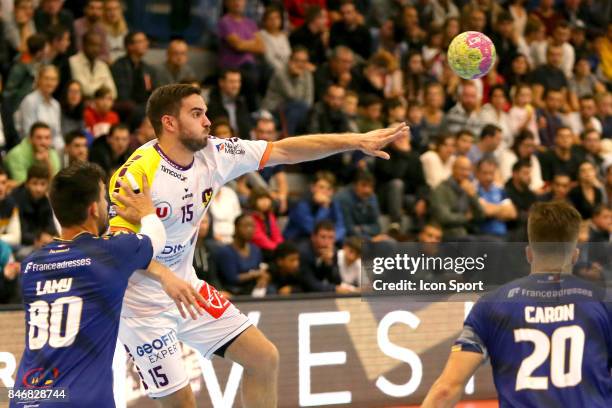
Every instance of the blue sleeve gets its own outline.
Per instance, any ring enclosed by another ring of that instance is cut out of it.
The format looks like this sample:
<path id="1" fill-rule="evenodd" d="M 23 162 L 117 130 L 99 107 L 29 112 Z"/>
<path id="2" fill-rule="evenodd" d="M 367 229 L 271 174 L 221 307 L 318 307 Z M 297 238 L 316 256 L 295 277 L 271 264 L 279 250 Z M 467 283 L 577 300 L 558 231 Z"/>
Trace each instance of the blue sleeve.
<path id="1" fill-rule="evenodd" d="M 336 242 L 341 243 L 343 242 L 346 235 L 346 229 L 342 212 L 341 207 L 338 202 L 334 199 L 332 202 L 333 217 L 334 219 L 336 238 Z"/>
<path id="2" fill-rule="evenodd" d="M 229 245 L 219 247 L 217 254 L 217 264 L 224 284 L 229 285 L 238 285 L 239 283 L 238 277 L 240 273 L 238 261 L 238 256 Z"/>
<path id="3" fill-rule="evenodd" d="M 289 213 L 289 220 L 288 225 L 285 231 L 285 238 L 292 239 L 308 236 L 311 234 L 314 228 L 315 220 L 309 208 L 309 204 L 307 200 L 301 200 Z"/>
<path id="4" fill-rule="evenodd" d="M 488 309 L 491 305 L 479 300 L 474 306 L 465 320 L 463 330 L 459 337 L 454 343 L 453 350 L 469 351 L 479 353 L 488 356 L 487 344 L 487 334 L 485 329 L 487 318 L 486 314 Z"/>
<path id="5" fill-rule="evenodd" d="M 125 274 L 129 276 L 137 269 L 146 269 L 152 261 L 153 255 L 153 248 L 149 237 L 145 235 L 130 233 L 118 233 L 103 239 L 108 239 L 109 246 L 110 251 L 115 259 L 120 260 L 117 264 Z"/>

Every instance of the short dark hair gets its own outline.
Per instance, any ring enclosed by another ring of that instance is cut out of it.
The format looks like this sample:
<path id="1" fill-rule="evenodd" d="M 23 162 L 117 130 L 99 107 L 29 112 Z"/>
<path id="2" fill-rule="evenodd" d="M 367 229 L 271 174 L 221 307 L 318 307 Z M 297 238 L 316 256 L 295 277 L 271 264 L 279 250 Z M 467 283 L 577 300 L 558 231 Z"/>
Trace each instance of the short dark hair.
<path id="1" fill-rule="evenodd" d="M 460 130 L 456 133 L 455 138 L 458 139 L 463 136 L 468 136 L 474 139 L 474 135 L 473 132 L 466 128 Z"/>
<path id="2" fill-rule="evenodd" d="M 521 144 L 526 140 L 535 140 L 535 137 L 533 133 L 528 129 L 524 129 L 518 133 L 515 138 L 512 146 L 512 150 L 516 153 L 518 153 L 518 149 Z"/>
<path id="3" fill-rule="evenodd" d="M 26 182 L 32 179 L 44 179 L 48 181 L 50 178 L 49 167 L 42 163 L 35 163 L 28 169 Z"/>
<path id="4" fill-rule="evenodd" d="M 220 71 L 218 78 L 220 80 L 225 80 L 229 74 L 241 74 L 240 70 L 239 70 L 235 68 L 225 68 Z"/>
<path id="5" fill-rule="evenodd" d="M 98 36 L 100 39 L 102 38 L 100 33 L 96 31 L 90 30 L 89 29 L 82 37 L 82 44 L 89 43 L 92 37 Z"/>
<path id="6" fill-rule="evenodd" d="M 505 88 L 504 87 L 504 86 L 498 84 L 491 87 L 488 93 L 489 99 L 490 101 L 495 91 L 501 90 L 505 98 L 508 99 L 508 96 Z"/>
<path id="7" fill-rule="evenodd" d="M 519 171 L 523 168 L 527 167 L 532 168 L 530 160 L 526 159 L 519 159 L 512 167 L 512 172 L 514 173 Z"/>
<path id="8" fill-rule="evenodd" d="M 363 182 L 366 183 L 373 185 L 375 184 L 375 179 L 374 175 L 370 172 L 366 170 L 361 170 L 357 171 L 353 179 L 355 183 Z"/>
<path id="9" fill-rule="evenodd" d="M 251 217 L 251 214 L 246 212 L 243 212 L 234 219 L 234 225 L 236 230 L 238 226 L 241 221 L 246 218 Z M 234 236 L 236 233 L 236 231 L 235 231 Z"/>
<path id="10" fill-rule="evenodd" d="M 321 170 L 317 172 L 316 172 L 312 183 L 315 184 L 319 181 L 323 180 L 327 182 L 333 187 L 331 188 L 335 188 L 336 184 L 336 179 L 335 175 L 331 172 L 326 170 Z"/>
<path id="11" fill-rule="evenodd" d="M 41 33 L 37 33 L 30 36 L 26 41 L 27 48 L 30 55 L 34 55 L 38 53 L 44 49 L 48 41 L 47 36 Z"/>
<path id="12" fill-rule="evenodd" d="M 54 213 L 60 224 L 64 227 L 68 227 L 81 224 L 87 219 L 87 208 L 93 203 L 98 201 L 100 194 L 100 187 L 99 182 L 104 182 L 105 178 L 105 174 L 101 168 L 96 164 L 87 162 L 79 162 L 73 164 L 59 172 L 52 181 L 50 193 L 50 202 Z"/>
<path id="13" fill-rule="evenodd" d="M 494 158 L 490 157 L 485 157 L 478 161 L 476 168 L 478 170 L 480 170 L 483 165 L 487 164 L 495 166 L 496 168 L 498 167 L 498 163 L 497 162 Z"/>
<path id="14" fill-rule="evenodd" d="M 480 137 L 481 140 L 486 138 L 493 137 L 498 133 L 496 132 L 501 132 L 501 128 L 499 126 L 491 124 L 488 124 L 481 130 Z"/>
<path id="15" fill-rule="evenodd" d="M 159 87 L 152 94 L 147 102 L 146 113 L 157 136 L 159 137 L 162 131 L 161 116 L 168 115 L 178 116 L 183 99 L 192 95 L 200 95 L 200 89 L 190 85 L 182 84 L 172 84 Z"/>
<path id="16" fill-rule="evenodd" d="M 56 24 L 51 26 L 45 30 L 48 40 L 51 41 L 60 40 L 65 34 L 70 32 L 70 30 L 66 27 L 60 24 Z"/>
<path id="17" fill-rule="evenodd" d="M 359 100 L 359 106 L 366 108 L 377 104 L 382 106 L 383 102 L 383 99 L 376 95 L 370 94 L 364 94 Z"/>
<path id="18" fill-rule="evenodd" d="M 358 254 L 361 255 L 362 251 L 362 239 L 356 236 L 352 236 L 347 238 L 346 238 L 344 242 L 344 245 L 348 247 L 354 251 Z"/>
<path id="19" fill-rule="evenodd" d="M 248 200 L 248 204 L 251 210 L 256 210 L 256 206 L 257 202 L 260 198 L 266 197 L 272 200 L 272 197 L 270 193 L 266 188 L 259 186 L 255 186 L 251 191 Z"/>
<path id="20" fill-rule="evenodd" d="M 598 204 L 593 210 L 592 214 L 592 218 L 598 216 L 605 211 L 612 211 L 612 207 L 608 206 L 610 205 L 602 204 Z"/>
<path id="21" fill-rule="evenodd" d="M 313 230 L 313 235 L 319 234 L 317 233 L 322 230 L 329 231 L 334 231 L 335 233 L 335 226 L 333 222 L 327 219 L 318 222 L 315 226 Z"/>
<path id="22" fill-rule="evenodd" d="M 127 133 L 130 133 L 130 129 L 126 124 L 122 123 L 119 123 L 112 125 L 109 130 L 108 135 L 109 136 L 113 135 L 117 130 L 125 130 L 129 132 Z"/>
<path id="23" fill-rule="evenodd" d="M 96 90 L 94 94 L 94 98 L 101 98 L 106 96 L 110 94 L 112 94 L 112 90 L 108 87 L 106 85 L 102 85 Z"/>
<path id="24" fill-rule="evenodd" d="M 8 174 L 5 168 L 1 165 L 0 166 L 0 175 L 6 175 L 8 178 Z"/>
<path id="25" fill-rule="evenodd" d="M 304 14 L 305 14 L 305 20 L 304 24 L 308 25 L 309 24 L 313 21 L 320 15 L 323 10 L 324 9 L 317 5 L 310 5 L 312 6 L 307 6 L 307 7 Z"/>
<path id="26" fill-rule="evenodd" d="M 138 31 L 131 31 L 127 33 L 124 39 L 124 48 L 126 48 L 134 43 L 134 38 L 137 36 L 135 35 L 142 34 L 146 36 L 144 37 L 148 37 L 144 31 L 140 31 L 136 30 Z"/>
<path id="27" fill-rule="evenodd" d="M 513 16 L 508 11 L 504 10 L 503 10 L 497 14 L 497 22 L 498 24 L 501 23 L 513 22 L 514 20 Z"/>
<path id="28" fill-rule="evenodd" d="M 455 137 L 455 136 L 449 133 L 444 133 L 436 136 L 435 141 L 435 146 L 438 147 L 443 146 L 446 142 L 447 140 L 456 138 Z"/>
<path id="29" fill-rule="evenodd" d="M 87 137 L 83 131 L 81 130 L 73 130 L 69 132 L 64 136 L 64 140 L 66 145 L 70 145 L 74 140 L 79 138 L 83 138 L 87 139 Z"/>
<path id="30" fill-rule="evenodd" d="M 36 121 L 30 128 L 29 133 L 29 137 L 32 137 L 37 130 L 40 129 L 49 129 L 50 131 L 50 127 L 47 123 L 40 121 Z"/>
<path id="31" fill-rule="evenodd" d="M 580 140 L 583 141 L 586 139 L 586 136 L 592 133 L 596 133 L 600 138 L 601 140 L 601 133 L 597 130 L 593 128 L 589 128 L 591 129 L 587 129 L 580 133 Z"/>
<path id="32" fill-rule="evenodd" d="M 273 253 L 273 259 L 276 261 L 287 257 L 295 254 L 299 254 L 299 251 L 297 247 L 293 242 L 289 241 L 284 241 L 277 246 Z"/>

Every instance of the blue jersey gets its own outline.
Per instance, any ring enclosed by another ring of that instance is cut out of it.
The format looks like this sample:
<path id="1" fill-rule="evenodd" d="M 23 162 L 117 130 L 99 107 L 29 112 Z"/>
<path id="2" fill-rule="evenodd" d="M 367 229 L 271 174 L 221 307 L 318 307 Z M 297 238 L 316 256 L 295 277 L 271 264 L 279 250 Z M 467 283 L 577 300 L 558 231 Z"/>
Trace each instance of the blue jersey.
<path id="1" fill-rule="evenodd" d="M 32 254 L 22 262 L 21 270 L 26 323 L 26 345 L 15 383 L 15 388 L 64 388 L 70 399 L 70 406 L 63 403 L 40 403 L 41 407 L 64 407 L 69 406 L 92 407 L 114 407 L 112 365 L 117 338 L 122 301 L 129 278 L 136 269 L 145 269 L 151 261 L 153 254 L 152 244 L 148 237 L 135 234 L 120 234 L 112 236 L 98 237 L 84 232 L 71 241 L 57 240 Z M 20 406 L 14 399 L 10 407 Z"/>
<path id="2" fill-rule="evenodd" d="M 475 304 L 464 324 L 464 330 L 452 349 L 482 353 L 490 358 L 495 383 L 501 407 L 612 407 L 612 306 L 604 301 L 605 293 L 585 280 L 570 275 L 548 274 L 534 274 L 503 286 L 491 295 L 484 297 Z"/>

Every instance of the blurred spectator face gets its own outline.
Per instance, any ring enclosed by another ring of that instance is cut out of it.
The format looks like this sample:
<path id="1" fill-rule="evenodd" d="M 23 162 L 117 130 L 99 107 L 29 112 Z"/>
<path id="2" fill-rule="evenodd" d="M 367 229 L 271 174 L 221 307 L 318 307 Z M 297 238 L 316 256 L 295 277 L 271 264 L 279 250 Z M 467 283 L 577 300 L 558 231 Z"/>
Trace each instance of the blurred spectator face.
<path id="1" fill-rule="evenodd" d="M 168 63 L 172 66 L 176 67 L 180 67 L 184 66 L 187 62 L 188 58 L 188 47 L 186 42 L 181 40 L 174 40 L 169 44 L 167 52 L 167 57 Z"/>
<path id="2" fill-rule="evenodd" d="M 350 72 L 353 66 L 354 62 L 354 56 L 352 52 L 348 49 L 343 48 L 338 51 L 336 56 L 330 61 L 330 67 L 333 72 L 338 76 L 343 73 Z"/>
<path id="3" fill-rule="evenodd" d="M 598 114 L 603 117 L 610 115 L 612 115 L 612 93 L 608 93 L 599 99 L 597 104 Z"/>
<path id="4" fill-rule="evenodd" d="M 597 108 L 594 99 L 584 99 L 580 100 L 580 113 L 582 118 L 585 119 L 589 119 L 593 118 L 596 114 Z"/>
<path id="5" fill-rule="evenodd" d="M 96 33 L 92 33 L 84 38 L 83 45 L 83 51 L 85 55 L 88 59 L 93 60 L 98 58 L 102 50 L 102 46 L 103 44 L 102 39 L 100 35 Z"/>
<path id="6" fill-rule="evenodd" d="M 483 162 L 478 169 L 476 173 L 477 178 L 479 183 L 486 189 L 488 189 L 492 185 L 495 178 L 495 175 L 497 168 L 494 164 L 487 162 Z"/>
<path id="7" fill-rule="evenodd" d="M 360 254 L 354 250 L 354 249 L 347 245 L 343 245 L 343 251 L 345 256 L 345 260 L 349 265 L 360 259 Z"/>
<path id="8" fill-rule="evenodd" d="M 416 53 L 411 55 L 409 60 L 408 63 L 408 72 L 409 74 L 418 75 L 424 73 L 425 70 L 422 56 L 420 53 Z"/>
<path id="9" fill-rule="evenodd" d="M 456 142 L 456 154 L 462 156 L 468 154 L 472 147 L 474 142 L 474 138 L 471 134 L 463 133 L 457 137 Z"/>
<path id="10" fill-rule="evenodd" d="M 70 163 L 77 162 L 86 162 L 88 158 L 88 154 L 87 137 L 75 137 L 70 144 L 66 145 L 65 150 L 68 156 Z"/>
<path id="11" fill-rule="evenodd" d="M 529 68 L 527 60 L 525 56 L 521 55 L 519 55 L 513 60 L 512 65 L 512 70 L 514 74 L 519 75 L 523 75 L 527 74 Z"/>
<path id="12" fill-rule="evenodd" d="M 198 239 L 200 240 L 205 238 L 208 234 L 210 226 L 210 216 L 208 212 L 207 212 L 200 223 L 198 233 Z"/>
<path id="13" fill-rule="evenodd" d="M 442 231 L 440 228 L 427 224 L 423 229 L 418 236 L 419 242 L 429 244 L 433 244 L 440 243 L 442 239 Z"/>
<path id="14" fill-rule="evenodd" d="M 224 78 L 220 79 L 219 83 L 221 91 L 226 95 L 231 98 L 236 98 L 240 92 L 241 86 L 241 74 L 238 72 L 227 72 Z"/>
<path id="15" fill-rule="evenodd" d="M 597 215 L 592 217 L 592 222 L 599 230 L 604 231 L 608 231 L 612 232 L 612 210 L 609 208 L 605 208 Z"/>
<path id="16" fill-rule="evenodd" d="M 552 194 L 554 200 L 565 200 L 567 197 L 570 190 L 571 184 L 571 180 L 569 176 L 564 174 L 558 174 L 554 176 L 551 186 L 551 190 Z"/>
<path id="17" fill-rule="evenodd" d="M 56 89 L 59 83 L 59 78 L 58 73 L 56 69 L 52 67 L 46 67 L 40 71 L 37 86 L 38 84 L 38 89 L 44 96 L 49 97 Z"/>
<path id="18" fill-rule="evenodd" d="M 590 131 L 584 135 L 584 140 L 581 142 L 585 150 L 590 153 L 596 155 L 600 154 L 601 150 L 601 135 L 596 131 Z"/>
<path id="19" fill-rule="evenodd" d="M 553 39 L 556 44 L 562 44 L 569 41 L 569 40 L 571 36 L 571 31 L 569 27 L 567 27 L 557 26 L 554 31 L 553 34 Z"/>
<path id="20" fill-rule="evenodd" d="M 15 22 L 20 25 L 25 24 L 31 20 L 33 16 L 34 10 L 32 1 L 27 0 L 23 0 L 15 3 L 14 10 Z"/>
<path id="21" fill-rule="evenodd" d="M 534 138 L 527 138 L 522 141 L 518 147 L 518 155 L 520 159 L 523 159 L 528 158 L 535 153 L 536 149 L 536 145 L 534 140 L 532 139 Z"/>
<path id="22" fill-rule="evenodd" d="M 107 113 L 112 109 L 113 103 L 113 98 L 111 94 L 110 93 L 108 94 L 103 96 L 99 98 L 96 98 L 94 101 L 95 110 L 100 113 Z"/>
<path id="23" fill-rule="evenodd" d="M 268 13 L 263 21 L 263 26 L 266 31 L 271 32 L 276 32 L 280 30 L 282 26 L 282 17 L 279 11 L 276 10 Z"/>
<path id="24" fill-rule="evenodd" d="M 156 138 L 155 132 L 148 117 L 145 117 L 145 118 L 141 123 L 137 131 L 139 135 L 140 140 L 142 140 L 146 142 L 150 141 Z"/>
<path id="25" fill-rule="evenodd" d="M 579 59 L 576 63 L 575 67 L 575 71 L 578 76 L 583 77 L 589 76 L 591 72 L 591 68 L 589 63 L 587 59 Z"/>
<path id="26" fill-rule="evenodd" d="M 48 191 L 49 183 L 48 179 L 40 178 L 32 178 L 25 182 L 25 186 L 31 197 L 36 201 L 40 200 L 45 197 Z"/>
<path id="27" fill-rule="evenodd" d="M 469 85 L 465 84 L 462 90 L 461 97 L 461 103 L 463 107 L 468 113 L 473 111 L 477 109 L 478 103 L 478 94 L 477 90 L 475 86 L 471 84 Z"/>
<path id="28" fill-rule="evenodd" d="M 95 23 L 101 20 L 103 16 L 103 2 L 94 0 L 89 2 L 84 11 L 85 16 L 90 23 Z"/>
<path id="29" fill-rule="evenodd" d="M 374 187 L 373 183 L 365 181 L 361 180 L 363 181 L 357 181 L 354 185 L 354 191 L 357 196 L 362 200 L 365 200 L 369 198 L 373 195 L 374 191 Z"/>
<path id="30" fill-rule="evenodd" d="M 381 25 L 379 34 L 380 38 L 385 40 L 394 42 L 395 31 L 395 27 L 394 23 L 392 19 L 388 19 Z"/>
<path id="31" fill-rule="evenodd" d="M 256 125 L 255 130 L 256 141 L 257 140 L 275 141 L 277 138 L 277 134 L 274 121 L 272 120 L 259 120 Z"/>
<path id="32" fill-rule="evenodd" d="M 449 42 L 450 41 L 457 35 L 460 33 L 460 29 L 461 29 L 459 20 L 455 18 L 451 18 L 446 21 L 445 35 Z"/>
<path id="33" fill-rule="evenodd" d="M 597 181 L 597 175 L 596 170 L 593 164 L 589 162 L 585 162 L 580 165 L 578 172 L 578 182 L 587 184 L 594 185 Z"/>
<path id="34" fill-rule="evenodd" d="M 546 103 L 546 107 L 549 112 L 557 112 L 561 107 L 563 103 L 563 96 L 561 92 L 559 91 L 549 91 L 547 94 L 545 102 Z"/>
<path id="35" fill-rule="evenodd" d="M 113 153 L 117 156 L 119 156 L 127 152 L 129 146 L 130 138 L 129 131 L 130 130 L 126 129 L 119 128 L 114 130 L 114 132 L 108 136 L 108 143 Z"/>
<path id="36" fill-rule="evenodd" d="M 376 103 L 375 103 L 364 108 L 363 112 L 365 117 L 371 120 L 376 121 L 380 120 L 380 119 L 382 115 L 382 104 Z"/>
<path id="37" fill-rule="evenodd" d="M 83 100 L 82 89 L 79 83 L 73 82 L 68 86 L 67 93 L 67 103 L 69 107 L 74 107 L 80 104 Z"/>
<path id="38" fill-rule="evenodd" d="M 483 10 L 475 9 L 470 13 L 470 22 L 469 20 L 470 29 L 476 31 L 483 32 L 485 28 L 486 24 L 486 16 Z"/>
<path id="39" fill-rule="evenodd" d="M 412 6 L 408 6 L 403 9 L 403 15 L 402 13 L 404 26 L 408 28 L 411 27 L 418 26 L 418 13 L 416 8 Z"/>
<path id="40" fill-rule="evenodd" d="M 5 174 L 0 174 L 0 200 L 4 200 L 5 199 L 7 194 L 8 180 L 8 176 Z"/>
<path id="41" fill-rule="evenodd" d="M 349 94 L 351 95 L 346 95 L 344 102 L 343 109 L 345 113 L 349 116 L 353 116 L 357 115 L 358 107 L 358 96 L 353 94 Z"/>
<path id="42" fill-rule="evenodd" d="M 309 27 L 313 33 L 321 33 L 327 31 L 328 23 L 328 17 L 327 12 L 324 8 L 321 11 L 315 19 L 310 23 Z"/>
<path id="43" fill-rule="evenodd" d="M 226 2 L 226 6 L 229 12 L 235 14 L 243 14 L 245 9 L 246 4 L 245 0 L 227 0 Z"/>
<path id="44" fill-rule="evenodd" d="M 355 8 L 355 5 L 351 3 L 346 3 L 341 5 L 340 12 L 342 20 L 346 26 L 351 27 L 358 25 L 358 14 Z"/>
<path id="45" fill-rule="evenodd" d="M 455 149 L 456 143 L 454 138 L 449 138 L 445 140 L 443 144 L 439 145 L 437 148 L 437 152 L 443 162 L 447 160 L 455 153 Z"/>
<path id="46" fill-rule="evenodd" d="M 50 129 L 44 128 L 39 128 L 31 135 L 31 143 L 33 148 L 35 152 L 37 152 L 50 149 L 52 140 L 52 134 Z"/>
<path id="47" fill-rule="evenodd" d="M 549 45 L 547 49 L 547 63 L 555 67 L 560 67 L 562 62 L 563 56 L 563 52 L 561 47 L 557 46 Z"/>
<path id="48" fill-rule="evenodd" d="M 406 107 L 402 105 L 400 105 L 388 111 L 388 121 L 391 123 L 398 122 L 402 122 L 406 120 L 406 116 L 407 112 Z"/>
<path id="49" fill-rule="evenodd" d="M 115 24 L 119 22 L 122 16 L 123 12 L 121 4 L 118 0 L 107 0 L 104 4 L 104 18 L 107 22 L 111 24 Z"/>
<path id="50" fill-rule="evenodd" d="M 312 196 L 314 203 L 319 205 L 324 204 L 329 204 L 333 196 L 334 190 L 332 185 L 326 180 L 321 179 L 312 184 L 311 189 Z"/>
<path id="51" fill-rule="evenodd" d="M 521 167 L 518 171 L 513 172 L 512 177 L 513 183 L 519 186 L 523 189 L 528 189 L 531 182 L 531 174 L 532 170 L 530 166 Z"/>
<path id="52" fill-rule="evenodd" d="M 330 86 L 327 91 L 325 97 L 325 102 L 333 111 L 337 111 L 341 110 L 344 103 L 345 89 L 339 86 Z"/>
<path id="53" fill-rule="evenodd" d="M 419 124 L 422 122 L 423 118 L 423 110 L 421 106 L 416 104 L 411 106 L 410 107 L 408 111 L 408 121 L 412 124 Z"/>
<path id="54" fill-rule="evenodd" d="M 571 130 L 566 128 L 562 128 L 557 131 L 555 139 L 555 143 L 556 147 L 567 150 L 570 149 L 573 143 L 573 135 Z"/>
<path id="55" fill-rule="evenodd" d="M 61 38 L 53 40 L 52 45 L 52 47 L 57 53 L 62 54 L 66 53 L 68 49 L 70 46 L 70 34 L 67 30 L 62 36 Z"/>
<path id="56" fill-rule="evenodd" d="M 128 54 L 138 57 L 142 57 L 148 52 L 149 42 L 146 35 L 143 33 L 138 33 L 133 36 L 132 43 L 127 46 L 127 50 Z"/>
<path id="57" fill-rule="evenodd" d="M 441 86 L 436 85 L 434 86 L 430 86 L 426 89 L 425 98 L 425 102 L 426 106 L 431 107 L 435 109 L 439 109 L 443 106 L 444 102 L 444 92 Z"/>
<path id="58" fill-rule="evenodd" d="M 295 76 L 299 76 L 303 75 L 306 71 L 308 66 L 309 58 L 307 51 L 297 51 L 292 54 L 288 63 L 289 72 Z"/>
<path id="59" fill-rule="evenodd" d="M 255 210 L 263 213 L 267 213 L 272 210 L 272 205 L 273 203 L 270 197 L 266 196 L 265 196 L 258 198 L 255 204 Z"/>
<path id="60" fill-rule="evenodd" d="M 528 105 L 530 105 L 532 101 L 532 91 L 530 87 L 528 86 L 521 86 L 518 91 L 515 98 L 516 105 L 522 107 Z"/>
<path id="61" fill-rule="evenodd" d="M 491 103 L 494 108 L 500 111 L 504 109 L 506 105 L 507 102 L 505 94 L 503 90 L 501 89 L 497 89 L 492 93 L 491 98 Z"/>
<path id="62" fill-rule="evenodd" d="M 489 137 L 482 139 L 482 141 L 483 149 L 488 152 L 492 152 L 496 150 L 499 146 L 501 143 L 502 139 L 502 135 L 501 131 L 496 131 L 493 137 Z"/>
<path id="63" fill-rule="evenodd" d="M 318 232 L 313 234 L 311 238 L 312 243 L 314 248 L 317 253 L 319 253 L 325 250 L 333 249 L 335 241 L 335 232 L 332 228 L 332 230 L 323 229 L 322 227 Z"/>
<path id="64" fill-rule="evenodd" d="M 250 242 L 253 238 L 254 230 L 255 225 L 252 216 L 248 216 L 242 218 L 239 222 L 236 227 L 236 237 L 246 242 Z"/>
<path id="65" fill-rule="evenodd" d="M 281 258 L 276 259 L 276 263 L 280 273 L 284 275 L 293 275 L 299 272 L 300 263 L 299 254 L 297 253 L 293 253 Z"/>
<path id="66" fill-rule="evenodd" d="M 572 30 L 571 39 L 571 41 L 573 45 L 578 46 L 584 44 L 586 40 L 586 34 L 584 29 L 582 28 L 577 27 Z"/>
<path id="67" fill-rule="evenodd" d="M 229 125 L 224 124 L 216 126 L 214 134 L 215 137 L 223 139 L 227 139 L 233 137 L 233 133 L 231 128 Z"/>
<path id="68" fill-rule="evenodd" d="M 46 13 L 53 16 L 57 15 L 62 8 L 63 2 L 63 0 L 43 0 L 41 4 L 41 9 Z"/>
<path id="69" fill-rule="evenodd" d="M 512 38 L 513 36 L 514 31 L 513 22 L 510 20 L 506 21 L 502 21 L 498 23 L 498 31 L 500 35 L 506 38 Z"/>
<path id="70" fill-rule="evenodd" d="M 465 180 L 470 180 L 472 173 L 472 165 L 469 159 L 463 156 L 458 156 L 453 165 L 452 174 L 457 183 L 461 184 Z"/>

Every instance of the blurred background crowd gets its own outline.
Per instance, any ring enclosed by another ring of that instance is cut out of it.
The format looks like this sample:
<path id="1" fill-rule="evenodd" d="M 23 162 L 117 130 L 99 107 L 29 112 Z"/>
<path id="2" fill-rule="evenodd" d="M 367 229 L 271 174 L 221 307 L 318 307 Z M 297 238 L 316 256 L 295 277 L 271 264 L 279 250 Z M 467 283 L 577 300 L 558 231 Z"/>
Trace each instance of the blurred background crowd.
<path id="1" fill-rule="evenodd" d="M 534 201 L 566 200 L 576 207 L 584 219 L 581 242 L 609 242 L 612 230 L 612 6 L 611 0 L 181 0 L 158 1 L 82 0 L 1 0 L 0 39 L 1 118 L 0 129 L 0 303 L 19 302 L 19 261 L 51 240 L 57 230 L 47 196 L 50 178 L 63 166 L 85 159 L 99 164 L 110 176 L 136 148 L 156 137 L 144 113 L 147 98 L 156 87 L 172 83 L 187 83 L 199 87 L 208 105 L 212 136 L 270 141 L 307 133 L 364 132 L 402 122 L 409 123 L 412 135 L 389 146 L 390 161 L 374 160 L 357 151 L 295 166 L 278 166 L 247 175 L 220 189 L 200 227 L 193 264 L 199 277 L 222 289 L 229 296 L 324 292 L 351 293 L 359 290 L 362 243 L 467 241 L 507 242 L 525 241 L 527 212 Z M 487 76 L 470 82 L 458 78 L 447 65 L 445 51 L 455 35 L 468 30 L 485 32 L 494 42 L 499 60 Z"/>

